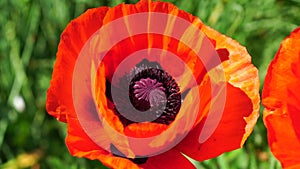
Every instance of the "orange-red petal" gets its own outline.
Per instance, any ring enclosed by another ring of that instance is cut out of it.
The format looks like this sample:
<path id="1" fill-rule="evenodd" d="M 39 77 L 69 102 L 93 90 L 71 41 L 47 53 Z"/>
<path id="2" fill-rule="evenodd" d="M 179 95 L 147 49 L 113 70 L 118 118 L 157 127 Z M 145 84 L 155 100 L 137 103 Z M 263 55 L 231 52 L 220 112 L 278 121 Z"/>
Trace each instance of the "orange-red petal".
<path id="1" fill-rule="evenodd" d="M 145 164 L 140 165 L 141 168 L 146 169 L 195 169 L 195 167 L 187 158 L 183 156 L 181 152 L 174 149 L 171 150 L 166 152 L 162 154 L 155 156 L 149 158 Z"/>
<path id="2" fill-rule="evenodd" d="M 227 85 L 226 103 L 222 118 L 214 133 L 206 141 L 202 143 L 199 142 L 199 136 L 202 131 L 202 127 L 205 122 L 211 101 L 210 94 L 206 91 L 202 91 L 206 96 L 201 95 L 201 100 L 204 100 L 205 104 L 200 106 L 200 111 L 203 111 L 196 126 L 178 146 L 178 148 L 188 155 L 198 160 L 204 160 L 215 157 L 221 153 L 239 148 L 242 146 L 252 131 L 259 115 L 259 88 L 258 71 L 251 63 L 251 58 L 246 49 L 235 41 L 227 37 L 204 25 L 201 30 L 210 38 L 217 50 L 219 49 L 220 58 L 224 57 L 229 59 L 222 62 L 222 68 L 225 74 Z M 204 79 L 204 82 L 208 84 L 202 84 L 201 88 L 205 88 L 209 89 L 209 85 Z M 218 80 L 217 77 L 210 76 L 210 81 L 214 81 Z M 222 50 L 220 49 L 227 49 L 227 51 Z"/>
<path id="3" fill-rule="evenodd" d="M 241 141 L 240 146 L 242 146 L 251 133 L 254 127 L 259 116 L 259 107 L 260 103 L 259 88 L 259 82 L 258 71 L 256 67 L 251 63 L 251 57 L 248 53 L 245 47 L 242 46 L 236 41 L 223 35 L 207 26 L 203 26 L 202 30 L 209 38 L 214 40 L 216 45 L 216 49 L 218 50 L 226 48 L 229 54 L 228 57 L 229 59 L 223 62 L 222 63 L 223 69 L 225 73 L 226 80 L 230 84 L 240 89 L 250 98 L 252 106 L 252 111 L 250 115 L 244 118 L 247 124 L 245 128 L 245 132 Z"/>
<path id="4" fill-rule="evenodd" d="M 82 128 L 77 118 L 72 118 L 68 120 L 68 136 L 66 139 L 66 143 L 71 154 L 78 157 L 84 157 L 89 159 L 94 160 L 96 159 L 100 161 L 105 165 L 111 168 L 118 169 L 138 169 L 139 167 L 135 164 L 129 160 L 121 157 L 117 157 L 105 150 L 104 150 L 92 141 Z"/>
<path id="5" fill-rule="evenodd" d="M 265 107 L 264 112 L 264 122 L 268 132 L 268 140 L 271 150 L 274 155 L 281 163 L 283 168 L 288 169 L 295 169 L 300 167 L 300 115 L 300 99 L 298 90 L 300 83 L 300 72 L 299 74 L 300 66 L 300 27 L 296 29 L 282 42 L 280 47 L 269 67 L 265 80 L 263 91 L 263 98 L 262 102 Z"/>
<path id="6" fill-rule="evenodd" d="M 61 121 L 68 123 L 68 134 L 66 139 L 66 143 L 71 154 L 78 157 L 85 157 L 91 159 L 97 159 L 109 167 L 118 169 L 121 168 L 140 168 L 130 160 L 114 156 L 94 143 L 86 134 L 82 128 L 76 116 L 73 104 L 72 95 L 72 84 L 73 72 L 76 60 L 82 48 L 91 35 L 102 26 L 102 21 L 108 9 L 107 7 L 98 7 L 100 8 L 90 9 L 79 17 L 70 22 L 62 34 L 60 43 L 58 49 L 57 56 L 53 72 L 51 83 L 47 93 L 47 97 L 46 108 L 49 114 Z"/>
<path id="7" fill-rule="evenodd" d="M 241 146 L 246 129 L 247 123 L 245 119 L 247 117 L 251 114 L 253 110 L 251 100 L 242 90 L 231 85 L 227 83 L 227 88 L 226 90 L 227 94 L 225 106 L 222 117 L 216 129 L 208 139 L 204 142 L 200 143 L 199 139 L 199 134 L 206 131 L 202 131 L 206 118 L 204 117 L 200 122 L 176 148 L 180 149 L 184 153 L 194 159 L 201 161 L 211 158 L 215 157 L 225 152 L 236 149 L 241 147 Z"/>
<path id="8" fill-rule="evenodd" d="M 108 8 L 106 7 L 101 7 L 96 9 L 91 9 L 86 12 L 74 20 L 70 22 L 62 34 L 60 43 L 58 49 L 56 61 L 54 67 L 51 83 L 49 88 L 47 92 L 47 96 L 46 107 L 48 113 L 56 118 L 61 121 L 66 122 L 69 115 L 75 116 L 74 113 L 74 109 L 72 97 L 72 86 L 73 70 L 78 56 L 81 49 L 90 36 L 98 29 L 102 26 L 102 20 L 105 15 Z"/>

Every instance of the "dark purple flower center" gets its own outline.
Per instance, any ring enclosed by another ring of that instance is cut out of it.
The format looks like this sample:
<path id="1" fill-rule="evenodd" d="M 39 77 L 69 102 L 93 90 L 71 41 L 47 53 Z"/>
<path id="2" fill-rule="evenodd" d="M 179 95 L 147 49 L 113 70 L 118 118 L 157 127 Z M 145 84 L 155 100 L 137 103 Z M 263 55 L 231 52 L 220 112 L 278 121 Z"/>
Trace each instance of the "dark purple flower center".
<path id="1" fill-rule="evenodd" d="M 118 94 L 119 94 L 113 101 L 115 105 L 114 111 L 119 118 L 125 127 L 126 126 L 133 123 L 146 122 L 151 122 L 165 124 L 170 124 L 175 120 L 176 116 L 180 109 L 181 105 L 181 95 L 180 90 L 176 82 L 173 77 L 159 67 L 161 66 L 155 62 L 149 62 L 146 60 L 144 60 L 134 68 L 131 73 L 121 79 L 120 82 Z M 129 85 L 129 92 L 128 89 L 128 83 Z M 128 101 L 128 95 L 130 101 Z"/>

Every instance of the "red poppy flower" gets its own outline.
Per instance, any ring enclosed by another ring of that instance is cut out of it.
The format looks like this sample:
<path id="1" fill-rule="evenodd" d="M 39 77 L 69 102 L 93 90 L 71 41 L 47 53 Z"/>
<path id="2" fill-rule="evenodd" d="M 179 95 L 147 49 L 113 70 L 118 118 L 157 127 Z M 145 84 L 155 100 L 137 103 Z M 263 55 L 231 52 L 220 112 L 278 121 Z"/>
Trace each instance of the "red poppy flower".
<path id="1" fill-rule="evenodd" d="M 293 169 L 300 168 L 300 121 L 300 96 L 297 90 L 300 84 L 300 28 L 297 28 L 282 42 L 280 47 L 269 67 L 265 80 L 263 92 L 263 105 L 265 106 L 264 115 L 264 122 L 268 132 L 268 139 L 272 152 L 281 163 L 283 168 Z"/>
<path id="2" fill-rule="evenodd" d="M 100 160 L 104 164 L 112 168 L 195 168 L 184 155 L 200 161 L 215 157 L 225 152 L 240 148 L 252 131 L 258 117 L 259 101 L 259 86 L 257 69 L 251 64 L 251 58 L 244 47 L 233 40 L 204 25 L 199 19 L 179 9 L 170 3 L 147 1 L 143 0 L 134 5 L 128 4 L 121 4 L 112 8 L 102 7 L 89 10 L 71 22 L 62 33 L 51 83 L 47 95 L 46 107 L 49 114 L 68 124 L 68 132 L 66 143 L 70 152 L 74 156 Z"/>

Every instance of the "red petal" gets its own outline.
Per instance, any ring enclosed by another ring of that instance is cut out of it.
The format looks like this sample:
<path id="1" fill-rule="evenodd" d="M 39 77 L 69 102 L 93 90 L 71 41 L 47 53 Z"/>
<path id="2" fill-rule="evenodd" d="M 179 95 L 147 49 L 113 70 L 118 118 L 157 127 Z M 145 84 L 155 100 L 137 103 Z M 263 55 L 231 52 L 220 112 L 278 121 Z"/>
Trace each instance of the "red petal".
<path id="1" fill-rule="evenodd" d="M 271 150 L 274 155 L 281 163 L 283 168 L 291 168 L 295 169 L 300 167 L 299 162 L 300 164 L 300 125 L 299 127 L 300 119 L 300 98 L 298 90 L 300 83 L 300 71 L 299 73 L 300 65 L 300 27 L 291 32 L 293 33 L 283 41 L 274 59 L 270 65 L 267 73 L 263 90 L 263 105 L 265 106 L 264 115 L 264 122 L 268 132 L 268 139 Z"/>
<path id="2" fill-rule="evenodd" d="M 47 94 L 46 108 L 49 114 L 55 117 L 61 121 L 66 122 L 66 116 L 73 114 L 74 117 L 74 110 L 72 98 L 72 85 L 73 71 L 75 63 L 81 49 L 90 36 L 98 29 L 102 26 L 102 20 L 105 14 L 108 9 L 107 7 L 101 7 L 96 9 L 91 9 L 86 12 L 76 19 L 71 22 L 64 31 L 61 36 L 61 40 L 58 48 L 57 57 L 53 72 L 51 83 L 49 88 Z"/>
<path id="3" fill-rule="evenodd" d="M 271 150 L 274 155 L 281 163 L 283 168 L 288 169 L 298 169 L 300 166 L 300 157 L 299 159 L 300 153 L 300 142 L 299 138 L 297 138 L 295 131 L 293 127 L 291 118 L 286 114 L 282 114 L 276 111 L 271 111 L 265 110 L 264 114 L 269 114 L 263 118 L 268 131 L 268 140 Z"/>
<path id="4" fill-rule="evenodd" d="M 199 136 L 202 131 L 203 126 L 206 118 L 202 119 L 202 120 L 188 135 L 177 147 L 181 151 L 194 159 L 201 161 L 218 156 L 219 155 L 224 152 L 236 149 L 241 147 L 244 141 L 244 137 L 245 133 L 250 132 L 246 130 L 247 123 L 245 118 L 252 114 L 253 109 L 251 99 L 241 90 L 227 83 L 227 91 L 226 102 L 222 118 L 218 125 L 216 129 L 208 139 L 203 143 L 199 143 Z"/>
<path id="5" fill-rule="evenodd" d="M 207 105 L 201 105 L 202 118 L 199 116 L 197 125 L 178 147 L 181 150 L 189 156 L 198 160 L 205 160 L 216 156 L 224 152 L 239 148 L 243 145 L 245 141 L 252 131 L 259 114 L 259 85 L 257 69 L 251 64 L 251 58 L 246 49 L 235 41 L 227 37 L 204 25 L 202 30 L 214 44 L 216 49 L 219 49 L 218 53 L 219 53 L 221 60 L 228 57 L 229 60 L 227 60 L 222 63 L 222 67 L 228 82 L 227 89 L 227 96 L 226 105 L 221 122 L 213 134 L 208 140 L 201 144 L 199 142 L 199 136 L 205 121 L 205 117 L 209 109 L 211 99 L 209 94 L 207 97 L 201 95 L 201 101 L 208 102 Z M 216 77 L 210 77 L 211 80 L 217 80 Z M 200 87 L 210 89 L 204 86 L 209 85 L 209 84 Z M 226 49 L 228 51 L 222 51 L 222 49 Z"/>
<path id="6" fill-rule="evenodd" d="M 289 85 L 288 86 L 288 95 L 289 101 L 287 104 L 287 109 L 289 114 L 292 121 L 292 123 L 293 127 L 298 139 L 299 144 L 300 142 L 300 98 L 299 91 L 297 91 L 300 85 L 300 80 L 298 79 L 297 80 L 297 81 Z"/>
<path id="7" fill-rule="evenodd" d="M 66 139 L 66 143 L 71 154 L 78 157 L 84 157 L 93 160 L 97 159 L 98 160 L 99 160 L 105 165 L 111 168 L 120 169 L 128 169 L 126 168 L 138 169 L 139 167 L 135 164 L 129 160 L 124 158 L 118 157 L 116 157 L 100 147 L 91 140 L 86 134 L 81 127 L 79 122 L 76 118 L 72 118 L 68 120 L 69 125 L 68 126 L 68 135 Z M 105 142 L 105 140 L 102 141 Z"/>
<path id="8" fill-rule="evenodd" d="M 159 134 L 163 131 L 167 129 L 168 126 L 164 124 L 154 123 L 144 122 L 146 123 L 135 123 L 131 124 L 125 128 L 124 132 L 127 136 L 131 137 L 140 138 L 150 137 L 155 136 Z"/>
<path id="9" fill-rule="evenodd" d="M 195 166 L 185 157 L 178 151 L 176 150 L 170 150 L 160 155 L 159 155 L 151 157 L 147 160 L 145 164 L 140 165 L 141 168 L 148 169 L 195 169 Z"/>
<path id="10" fill-rule="evenodd" d="M 108 77 L 111 77 L 111 73 L 114 69 L 123 59 L 118 57 L 119 58 L 109 57 L 112 56 L 126 56 L 132 52 L 143 48 L 145 47 L 139 48 L 142 44 L 148 43 L 147 47 L 151 47 L 154 48 L 159 46 L 162 49 L 175 51 L 174 53 L 179 55 L 183 61 L 186 61 L 188 66 L 193 72 L 198 82 L 200 83 L 207 70 L 203 66 L 203 64 L 209 67 L 208 70 L 215 66 L 213 61 L 216 54 L 206 53 L 205 59 L 208 63 L 202 63 L 194 52 L 189 49 L 183 44 L 173 44 L 170 40 L 170 38 L 165 37 L 161 40 L 150 36 L 143 40 L 134 40 L 133 41 L 134 37 L 130 37 L 130 41 L 126 42 L 125 49 L 124 49 L 124 45 L 118 45 L 115 50 L 111 50 L 111 52 L 108 56 L 112 67 L 109 66 Z M 134 5 L 121 4 L 113 8 L 108 11 L 108 16 L 104 20 L 104 24 L 109 23 L 123 16 L 138 13 L 147 12 L 151 11 L 152 12 L 167 13 L 176 16 L 190 22 L 193 26 L 190 27 L 198 27 L 200 30 L 202 26 L 203 28 L 203 23 L 197 18 L 183 11 L 178 9 L 177 7 L 170 3 L 154 2 L 143 0 L 138 3 Z M 218 49 L 219 56 L 221 61 L 228 60 L 228 51 L 225 49 Z M 166 20 L 168 27 L 167 26 L 165 32 L 171 31 L 174 29 L 180 29 L 173 27 L 174 21 L 170 18 Z M 202 43 L 201 52 L 206 49 L 206 45 L 210 44 L 213 39 L 207 43 L 206 41 L 208 41 L 205 37 Z M 128 35 L 131 35 L 130 27 L 126 21 L 124 21 L 124 27 L 125 32 L 128 31 Z M 195 33 L 191 31 L 184 33 L 187 35 Z M 185 78 L 181 81 L 189 81 L 188 77 L 182 77 Z M 186 89 L 188 84 L 184 84 L 181 88 Z M 190 39 L 190 37 L 184 36 L 180 38 L 186 39 L 186 38 Z M 182 73 L 178 67 L 177 74 Z M 133 51 L 132 50 L 132 45 L 135 46 Z M 127 53 L 124 54 L 124 50 Z M 168 61 L 168 65 L 171 65 Z M 217 38 L 218 36 L 212 37 Z M 117 51 L 122 51 L 121 53 Z M 213 59 L 208 58 L 212 57 Z M 178 64 L 175 65 L 179 66 Z"/>
<path id="11" fill-rule="evenodd" d="M 108 9 L 107 7 L 102 7 L 95 9 L 91 9 L 72 21 L 67 27 L 62 34 L 57 54 L 57 59 L 55 64 L 51 83 L 47 93 L 47 101 L 46 106 L 49 114 L 64 122 L 68 122 L 68 135 L 66 139 L 66 143 L 72 156 L 85 157 L 91 159 L 97 159 L 106 165 L 112 168 L 133 168 L 138 169 L 137 165 L 126 159 L 114 156 L 95 144 L 86 134 L 83 130 L 76 116 L 74 109 L 72 97 L 72 86 L 73 70 L 78 56 L 82 48 L 92 34 L 102 26 L 102 21 Z"/>
<path id="12" fill-rule="evenodd" d="M 215 48 L 216 48 L 220 56 L 221 60 L 228 57 L 229 59 L 222 62 L 222 67 L 226 77 L 226 81 L 235 87 L 239 88 L 251 99 L 252 105 L 252 113 L 244 120 L 247 122 L 246 131 L 242 143 L 243 144 L 253 129 L 255 125 L 259 115 L 260 98 L 259 93 L 259 83 L 258 70 L 252 65 L 251 61 L 251 57 L 248 53 L 245 47 L 241 46 L 239 43 L 232 39 L 223 35 L 207 26 L 204 25 L 201 30 L 207 35 L 209 39 L 214 40 L 215 44 Z M 227 51 L 221 51 L 225 48 Z M 227 52 L 230 54 L 227 56 Z"/>
<path id="13" fill-rule="evenodd" d="M 286 106 L 284 102 L 288 101 L 287 94 L 287 84 L 291 83 L 295 79 L 295 75 L 292 71 L 292 63 L 297 61 L 299 56 L 300 46 L 300 27 L 293 31 L 290 36 L 283 41 L 277 53 L 276 54 L 274 59 L 269 66 L 267 74 L 265 80 L 265 84 L 263 90 L 262 96 L 263 100 L 263 103 L 266 108 L 270 109 L 281 108 L 277 106 Z"/>

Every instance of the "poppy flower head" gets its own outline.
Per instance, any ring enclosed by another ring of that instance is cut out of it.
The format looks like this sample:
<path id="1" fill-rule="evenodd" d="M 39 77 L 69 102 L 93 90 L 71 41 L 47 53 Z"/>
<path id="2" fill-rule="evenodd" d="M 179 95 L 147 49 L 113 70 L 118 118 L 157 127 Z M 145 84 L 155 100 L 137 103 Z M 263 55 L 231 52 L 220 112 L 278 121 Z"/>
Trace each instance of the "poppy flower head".
<path id="1" fill-rule="evenodd" d="M 121 4 L 113 8 L 101 7 L 90 10 L 70 23 L 62 34 L 59 46 L 51 84 L 47 96 L 47 111 L 59 120 L 68 123 L 68 134 L 66 142 L 71 154 L 80 157 L 99 160 L 106 165 L 112 168 L 150 168 L 165 167 L 194 168 L 192 164 L 182 155 L 184 154 L 198 160 L 205 160 L 216 156 L 224 152 L 241 147 L 251 132 L 258 116 L 259 97 L 258 92 L 258 77 L 256 68 L 252 65 L 250 57 L 246 50 L 236 42 L 204 25 L 199 19 L 179 9 L 171 3 L 147 1 L 143 0 L 135 4 Z M 180 164 L 173 164 L 171 159 L 176 159 Z M 158 163 L 161 159 L 165 160 L 165 164 Z"/>

